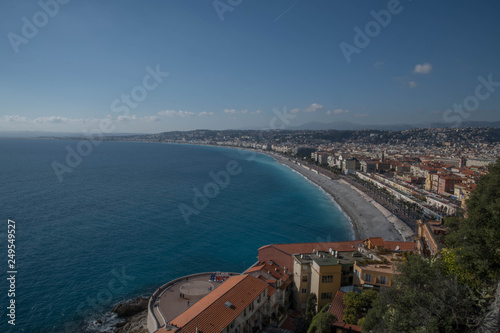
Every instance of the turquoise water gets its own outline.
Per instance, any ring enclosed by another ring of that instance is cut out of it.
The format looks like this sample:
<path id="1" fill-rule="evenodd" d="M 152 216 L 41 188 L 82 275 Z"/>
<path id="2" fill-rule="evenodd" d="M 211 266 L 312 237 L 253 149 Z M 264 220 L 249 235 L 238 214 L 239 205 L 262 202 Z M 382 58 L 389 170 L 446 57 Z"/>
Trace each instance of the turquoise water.
<path id="1" fill-rule="evenodd" d="M 115 303 L 141 295 L 148 295 L 160 285 L 176 277 L 201 271 L 241 271 L 255 262 L 258 247 L 272 243 L 352 240 L 353 234 L 349 221 L 323 191 L 290 169 L 277 163 L 269 156 L 228 148 L 187 145 L 117 142 L 104 142 L 95 148 L 59 180 L 50 165 L 55 161 L 65 165 L 66 147 L 77 149 L 78 141 L 52 140 L 6 140 L 0 140 L 0 223 L 0 248 L 4 259 L 0 301 L 3 315 L 0 324 L 0 332 L 75 332 L 89 330 L 88 324 L 110 309 Z M 7 258 L 7 222 L 9 218 L 16 222 L 16 327 L 8 325 L 5 310 L 8 305 Z M 193 206 L 196 189 L 203 193 L 206 184 L 210 198 Z M 216 174 L 228 169 L 228 162 L 233 176 L 219 178 L 220 186 L 210 176 L 211 171 Z M 180 206 L 195 208 L 199 214 L 192 214 L 187 222 L 181 214 Z"/>

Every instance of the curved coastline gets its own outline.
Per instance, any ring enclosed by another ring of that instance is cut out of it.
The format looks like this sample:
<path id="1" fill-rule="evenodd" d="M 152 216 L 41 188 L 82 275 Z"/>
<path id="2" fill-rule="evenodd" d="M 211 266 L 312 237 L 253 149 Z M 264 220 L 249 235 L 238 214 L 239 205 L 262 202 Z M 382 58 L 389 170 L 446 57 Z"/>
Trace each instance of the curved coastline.
<path id="1" fill-rule="evenodd" d="M 394 222 L 389 220 L 382 210 L 371 202 L 367 197 L 360 194 L 342 179 L 333 179 L 322 174 L 318 174 L 313 170 L 309 170 L 301 165 L 296 164 L 285 157 L 270 153 L 268 155 L 276 159 L 278 163 L 285 165 L 294 170 L 315 184 L 332 197 L 336 204 L 341 207 L 342 212 L 350 219 L 353 229 L 357 239 L 365 239 L 371 237 L 381 237 L 385 240 L 390 240 L 403 241 L 406 237 L 405 233 L 395 226 Z"/>
<path id="2" fill-rule="evenodd" d="M 413 233 L 400 226 L 396 226 L 395 222 L 389 219 L 381 208 L 375 205 L 367 197 L 362 195 L 343 180 L 333 179 L 322 174 L 318 174 L 313 171 L 305 169 L 302 165 L 298 165 L 287 158 L 270 151 L 264 151 L 241 147 L 224 146 L 188 143 L 175 143 L 182 144 L 232 149 L 251 152 L 255 154 L 261 154 L 273 158 L 276 162 L 281 164 L 296 172 L 319 188 L 330 196 L 335 206 L 340 207 L 340 211 L 346 216 L 349 221 L 356 239 L 364 239 L 372 237 L 381 237 L 385 240 L 404 241 L 412 238 Z M 405 222 L 400 221 L 402 225 Z"/>
<path id="3" fill-rule="evenodd" d="M 234 150 L 247 151 L 255 154 L 259 154 L 267 156 L 272 158 L 276 162 L 286 167 L 292 171 L 298 174 L 304 178 L 309 182 L 320 189 L 320 190 L 330 198 L 333 204 L 347 218 L 352 229 L 350 240 L 354 240 L 363 239 L 358 229 L 357 223 L 360 223 L 356 219 L 346 208 L 345 204 L 331 191 L 326 188 L 320 184 L 311 179 L 304 173 L 299 169 L 295 169 L 287 162 L 286 158 L 275 154 L 271 152 L 262 151 L 258 150 L 241 147 L 223 146 L 203 144 L 179 143 L 172 143 L 175 144 L 185 145 L 204 146 L 220 148 L 224 148 Z"/>
<path id="4" fill-rule="evenodd" d="M 304 178 L 309 182 L 320 189 L 324 194 L 328 196 L 333 203 L 335 207 L 337 207 L 347 218 L 353 230 L 351 237 L 351 240 L 356 240 L 360 239 L 360 235 L 353 217 L 351 215 L 337 200 L 334 195 L 308 177 L 304 174 L 295 169 L 288 165 L 276 159 L 276 157 L 271 155 L 265 154 L 271 157 L 277 162 L 288 168 L 293 172 L 298 174 Z"/>

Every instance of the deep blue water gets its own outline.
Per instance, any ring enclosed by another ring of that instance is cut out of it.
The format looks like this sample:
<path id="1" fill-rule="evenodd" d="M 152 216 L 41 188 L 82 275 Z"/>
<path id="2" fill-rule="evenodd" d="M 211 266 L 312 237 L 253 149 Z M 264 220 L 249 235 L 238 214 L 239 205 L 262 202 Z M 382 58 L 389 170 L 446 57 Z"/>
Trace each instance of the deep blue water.
<path id="1" fill-rule="evenodd" d="M 323 191 L 296 173 L 267 156 L 229 148 L 186 145 L 118 142 L 103 142 L 59 181 L 51 166 L 54 161 L 65 164 L 66 147 L 77 148 L 78 141 L 52 140 L 5 140 L 0 140 L 0 258 L 4 258 L 0 272 L 1 332 L 83 332 L 82 324 L 109 310 L 115 303 L 141 295 L 148 295 L 160 285 L 176 277 L 201 271 L 241 271 L 255 262 L 258 248 L 271 243 L 352 240 L 352 229 L 348 220 Z M 224 171 L 229 163 L 236 163 L 241 173 L 230 177 L 228 184 L 218 192 L 197 215 L 192 215 L 188 224 L 182 216 L 178 205 L 184 204 L 193 207 L 194 188 L 201 190 L 213 180 L 208 173 Z M 7 257 L 7 222 L 9 218 L 16 222 L 16 328 L 7 324 L 6 308 L 8 304 Z"/>

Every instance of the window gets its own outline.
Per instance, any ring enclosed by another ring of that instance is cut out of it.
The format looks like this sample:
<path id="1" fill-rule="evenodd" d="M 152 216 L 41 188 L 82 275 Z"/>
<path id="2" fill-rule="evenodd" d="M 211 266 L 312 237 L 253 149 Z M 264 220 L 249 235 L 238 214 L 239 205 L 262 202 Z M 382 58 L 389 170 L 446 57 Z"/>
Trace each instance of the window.
<path id="1" fill-rule="evenodd" d="M 372 282 L 372 275 L 370 274 L 365 274 L 365 276 L 364 280 L 367 282 Z"/>
<path id="2" fill-rule="evenodd" d="M 355 268 L 354 273 L 359 279 L 360 275 L 360 271 L 356 269 Z"/>
<path id="3" fill-rule="evenodd" d="M 332 299 L 332 292 L 328 292 L 326 293 L 321 293 L 321 299 L 323 300 L 327 300 Z"/>
<path id="4" fill-rule="evenodd" d="M 322 283 L 329 283 L 333 282 L 333 275 L 326 275 L 322 276 Z"/>
<path id="5" fill-rule="evenodd" d="M 302 288 L 302 293 L 305 294 L 307 293 L 307 289 L 306 288 Z"/>
<path id="6" fill-rule="evenodd" d="M 387 277 L 383 276 L 379 276 L 379 280 L 378 283 L 386 285 L 384 284 L 387 284 Z"/>
<path id="7" fill-rule="evenodd" d="M 305 275 L 303 276 L 302 277 L 302 282 L 307 282 L 308 278 L 308 277 L 309 276 Z"/>

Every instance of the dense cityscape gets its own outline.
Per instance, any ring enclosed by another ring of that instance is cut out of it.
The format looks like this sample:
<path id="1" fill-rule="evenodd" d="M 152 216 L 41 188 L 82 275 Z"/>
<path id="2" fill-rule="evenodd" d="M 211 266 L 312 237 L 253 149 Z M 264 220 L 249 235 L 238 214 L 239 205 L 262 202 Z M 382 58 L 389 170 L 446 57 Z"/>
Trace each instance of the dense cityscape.
<path id="1" fill-rule="evenodd" d="M 349 180 L 363 186 L 374 195 L 383 195 L 389 205 L 398 210 L 414 228 L 418 218 L 438 219 L 447 216 L 454 216 L 465 207 L 465 201 L 475 187 L 479 177 L 486 173 L 488 164 L 493 163 L 500 154 L 500 129 L 485 127 L 471 127 L 469 128 L 440 128 L 393 131 L 371 130 L 262 130 L 231 130 L 219 131 L 205 130 L 166 132 L 156 134 L 121 137 L 106 137 L 105 140 L 120 140 L 211 145 L 235 147 L 280 153 L 290 157 L 295 163 L 316 166 L 318 172 L 346 175 Z"/>

